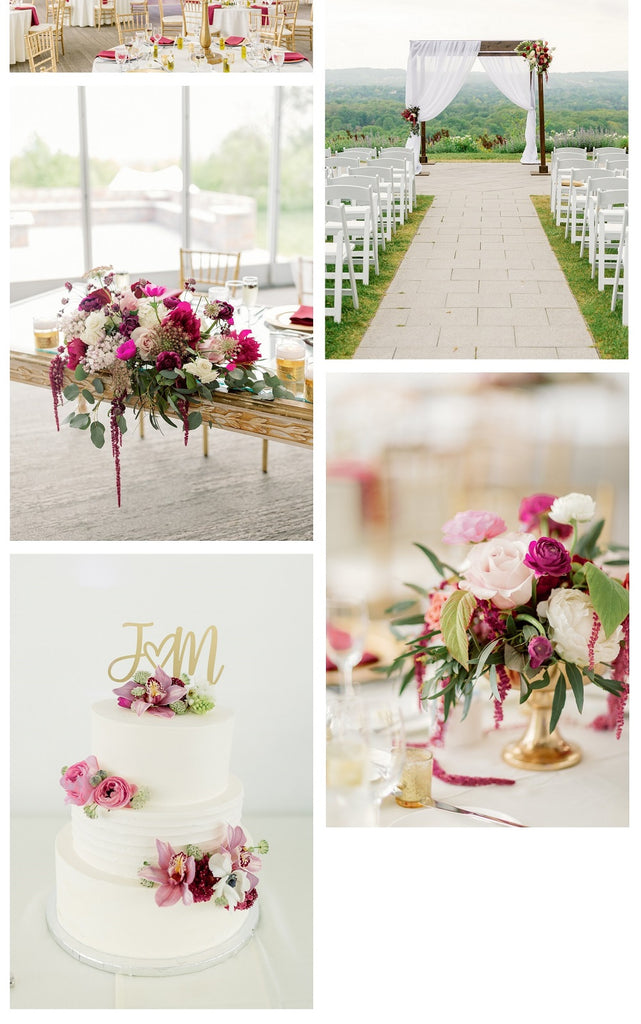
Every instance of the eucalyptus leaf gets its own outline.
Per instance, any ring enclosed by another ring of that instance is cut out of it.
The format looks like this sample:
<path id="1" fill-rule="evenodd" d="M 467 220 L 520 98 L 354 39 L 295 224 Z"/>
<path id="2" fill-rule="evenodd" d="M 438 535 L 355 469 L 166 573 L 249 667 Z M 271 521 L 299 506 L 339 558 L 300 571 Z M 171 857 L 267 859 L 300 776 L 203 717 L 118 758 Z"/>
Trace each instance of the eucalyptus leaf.
<path id="1" fill-rule="evenodd" d="M 87 389 L 83 389 L 82 394 L 86 401 L 91 405 L 95 404 L 95 398 L 92 392 Z"/>
<path id="2" fill-rule="evenodd" d="M 77 398 L 80 392 L 80 389 L 77 384 L 72 383 L 65 386 L 63 390 L 63 394 L 66 399 L 71 401 Z"/>
<path id="3" fill-rule="evenodd" d="M 188 416 L 188 425 L 190 430 L 197 429 L 202 423 L 202 414 L 197 411 L 192 411 Z"/>
<path id="4" fill-rule="evenodd" d="M 417 602 L 413 599 L 408 600 L 402 600 L 386 608 L 384 614 L 396 614 L 407 610 L 415 606 Z"/>
<path id="5" fill-rule="evenodd" d="M 521 673 L 526 665 L 526 659 L 524 655 L 519 652 L 509 644 L 505 642 L 504 649 L 504 655 L 505 665 L 507 669 Z"/>
<path id="6" fill-rule="evenodd" d="M 418 547 L 428 558 L 441 577 L 446 577 L 448 572 L 453 575 L 458 575 L 455 569 L 443 562 L 438 557 L 433 551 L 420 543 L 414 541 L 414 546 Z"/>
<path id="7" fill-rule="evenodd" d="M 596 613 L 602 625 L 606 638 L 610 637 L 615 630 L 623 621 L 629 613 L 629 593 L 620 582 L 610 577 L 592 563 L 585 563 L 585 571 L 589 593 Z"/>
<path id="8" fill-rule="evenodd" d="M 575 549 L 575 553 L 587 559 L 593 559 L 599 552 L 597 544 L 604 525 L 604 520 L 602 519 L 595 522 L 590 529 L 578 541 Z"/>
<path id="9" fill-rule="evenodd" d="M 497 673 L 496 667 L 493 663 L 490 667 L 488 676 L 489 678 L 490 689 L 495 700 L 500 701 L 500 696 L 498 688 Z"/>
<path id="10" fill-rule="evenodd" d="M 75 429 L 85 430 L 89 428 L 91 420 L 91 417 L 86 413 L 74 415 L 70 421 L 70 426 Z"/>
<path id="11" fill-rule="evenodd" d="M 88 375 L 86 371 L 83 366 L 79 364 L 76 368 L 74 372 L 74 376 L 75 380 L 80 381 L 84 380 Z"/>
<path id="12" fill-rule="evenodd" d="M 99 377 L 95 377 L 91 382 L 95 392 L 101 396 L 104 392 L 104 386 L 103 382 Z"/>
<path id="13" fill-rule="evenodd" d="M 474 678 L 480 677 L 484 671 L 487 660 L 499 642 L 500 638 L 496 638 L 485 646 L 482 651 L 474 674 Z"/>
<path id="14" fill-rule="evenodd" d="M 105 428 L 103 424 L 98 421 L 91 422 L 90 433 L 92 442 L 96 448 L 101 449 L 105 443 Z"/>
<path id="15" fill-rule="evenodd" d="M 564 707 L 566 698 L 566 680 L 564 675 L 560 675 L 555 688 L 553 699 L 551 716 L 549 728 L 550 735 L 553 732 L 557 725 L 562 711 Z"/>
<path id="16" fill-rule="evenodd" d="M 404 586 L 412 590 L 421 596 L 425 598 L 429 598 L 430 592 L 424 588 L 412 583 L 406 582 Z"/>

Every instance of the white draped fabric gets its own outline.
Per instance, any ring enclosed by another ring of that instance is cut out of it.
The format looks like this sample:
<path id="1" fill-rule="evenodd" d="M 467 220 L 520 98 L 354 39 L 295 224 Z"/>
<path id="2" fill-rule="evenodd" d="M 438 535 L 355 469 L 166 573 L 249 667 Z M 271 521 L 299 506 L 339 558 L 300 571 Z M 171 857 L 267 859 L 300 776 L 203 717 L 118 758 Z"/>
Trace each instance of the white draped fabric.
<path id="1" fill-rule="evenodd" d="M 406 79 L 406 106 L 419 106 L 419 121 L 430 121 L 445 109 L 458 93 L 480 50 L 480 40 L 411 40 Z"/>
<path id="2" fill-rule="evenodd" d="M 494 85 L 509 99 L 527 112 L 525 132 L 525 149 L 520 162 L 526 164 L 538 164 L 536 140 L 536 113 L 535 76 L 530 73 L 529 65 L 521 56 L 516 54 L 512 56 L 480 56 L 479 60 Z"/>
<path id="3" fill-rule="evenodd" d="M 405 147 L 413 152 L 414 156 L 414 170 L 415 174 L 419 174 L 421 170 L 420 157 L 420 140 L 419 135 L 411 135 L 406 142 Z"/>

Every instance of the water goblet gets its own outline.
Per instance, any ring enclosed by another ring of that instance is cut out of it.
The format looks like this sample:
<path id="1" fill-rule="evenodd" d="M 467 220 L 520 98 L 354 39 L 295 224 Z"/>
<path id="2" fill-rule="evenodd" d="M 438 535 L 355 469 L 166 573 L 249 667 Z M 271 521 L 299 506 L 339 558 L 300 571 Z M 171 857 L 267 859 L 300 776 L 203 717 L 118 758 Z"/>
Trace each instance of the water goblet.
<path id="1" fill-rule="evenodd" d="M 247 312 L 247 326 L 251 328 L 252 320 L 252 309 L 256 306 L 258 295 L 258 278 L 254 276 L 244 276 L 242 279 L 242 303 L 245 307 Z"/>
<path id="2" fill-rule="evenodd" d="M 128 53 L 126 45 L 117 45 L 114 50 L 116 62 L 121 72 L 124 72 L 128 57 Z"/>
<path id="3" fill-rule="evenodd" d="M 342 691 L 345 696 L 353 696 L 355 692 L 353 684 L 353 668 L 359 663 L 364 652 L 368 625 L 368 615 L 365 603 L 361 599 L 343 598 L 331 598 L 327 601 L 326 616 L 326 640 L 328 654 L 338 667 Z M 302 373 L 304 386 L 304 356 Z"/>
<path id="4" fill-rule="evenodd" d="M 272 52 L 272 62 L 278 71 L 280 71 L 284 63 L 285 57 L 285 50 L 281 48 L 274 48 Z"/>
<path id="5" fill-rule="evenodd" d="M 225 285 L 226 301 L 230 303 L 236 309 L 242 303 L 243 293 L 243 280 L 226 280 Z"/>

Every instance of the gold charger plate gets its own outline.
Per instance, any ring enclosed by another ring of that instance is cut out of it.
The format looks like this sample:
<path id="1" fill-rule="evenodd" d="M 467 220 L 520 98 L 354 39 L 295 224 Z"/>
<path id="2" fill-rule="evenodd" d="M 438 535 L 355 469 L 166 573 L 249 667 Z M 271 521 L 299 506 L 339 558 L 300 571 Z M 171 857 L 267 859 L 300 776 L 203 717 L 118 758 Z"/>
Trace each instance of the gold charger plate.
<path id="1" fill-rule="evenodd" d="M 313 334 L 313 326 L 303 325 L 295 323 L 291 324 L 291 317 L 297 310 L 300 306 L 287 306 L 285 307 L 274 307 L 268 311 L 264 319 L 265 324 L 278 330 L 294 330 L 302 333 Z"/>
<path id="2" fill-rule="evenodd" d="M 353 678 L 356 683 L 376 682 L 386 677 L 374 669 L 389 665 L 400 652 L 403 646 L 392 635 L 388 622 L 371 624 L 369 629 L 365 647 L 367 652 L 376 656 L 378 660 L 363 666 L 354 668 Z M 326 671 L 326 685 L 337 687 L 340 682 L 340 673 L 336 670 Z"/>

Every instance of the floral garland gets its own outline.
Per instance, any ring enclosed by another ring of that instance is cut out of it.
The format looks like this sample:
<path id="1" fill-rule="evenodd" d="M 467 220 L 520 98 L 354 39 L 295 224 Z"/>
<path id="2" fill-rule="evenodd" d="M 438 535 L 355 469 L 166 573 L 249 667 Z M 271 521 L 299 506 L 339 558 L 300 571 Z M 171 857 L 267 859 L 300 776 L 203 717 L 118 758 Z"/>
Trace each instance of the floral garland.
<path id="1" fill-rule="evenodd" d="M 187 713 L 204 714 L 212 710 L 215 704 L 208 691 L 191 683 L 190 679 L 185 673 L 179 678 L 170 676 L 158 665 L 153 674 L 146 671 L 137 671 L 131 680 L 122 686 L 111 691 L 118 696 L 118 705 L 123 708 L 132 710 L 139 716 L 148 713 L 154 716 L 169 718 Z"/>
<path id="2" fill-rule="evenodd" d="M 158 907 L 167 907 L 181 901 L 185 906 L 200 902 L 211 902 L 226 909 L 241 910 L 249 909 L 257 899 L 258 872 L 262 863 L 259 854 L 266 854 L 270 849 L 265 839 L 256 846 L 248 846 L 246 836 L 241 827 L 226 826 L 225 837 L 219 847 L 211 852 L 203 852 L 199 847 L 189 844 L 183 850 L 175 851 L 169 843 L 156 839 L 158 865 L 152 865 L 145 861 L 138 873 L 142 885 L 156 889 L 155 900 Z"/>
<path id="3" fill-rule="evenodd" d="M 143 807 L 149 797 L 149 790 L 145 787 L 137 787 L 118 776 L 112 775 L 99 767 L 96 757 L 92 755 L 84 760 L 61 769 L 60 785 L 66 792 L 65 803 L 83 807 L 84 812 L 89 818 L 96 819 L 99 808 L 109 811 L 114 809 L 125 808 L 139 809 Z"/>
<path id="4" fill-rule="evenodd" d="M 550 685 L 552 670 L 562 670 L 555 685 L 550 732 L 555 728 L 565 703 L 568 682 L 580 713 L 583 707 L 585 679 L 609 693 L 615 703 L 612 713 L 619 737 L 628 693 L 629 611 L 628 577 L 623 585 L 604 570 L 628 562 L 600 552 L 597 545 L 604 523 L 600 519 L 580 538 L 578 525 L 590 523 L 597 509 L 591 496 L 573 493 L 559 498 L 542 493 L 523 499 L 518 513 L 522 532 L 509 532 L 503 519 L 490 512 L 474 510 L 459 513 L 442 527 L 444 543 L 471 545 L 462 570 L 453 569 L 422 544 L 417 544 L 444 580 L 431 591 L 412 585 L 425 604 L 419 612 L 393 620 L 392 627 L 420 626 L 419 634 L 406 642 L 405 649 L 388 668 L 389 673 L 405 666 L 402 690 L 415 678 L 421 700 L 442 701 L 442 723 L 455 703 L 463 701 L 466 715 L 475 687 L 483 675 L 488 677 L 494 703 L 495 727 L 500 726 L 505 698 L 516 681 L 523 704 L 535 690 Z M 392 614 L 411 612 L 418 602 L 414 599 L 400 602 L 387 610 Z M 609 678 L 602 674 L 605 666 L 611 666 Z"/>
<path id="5" fill-rule="evenodd" d="M 419 106 L 413 106 L 404 109 L 401 116 L 407 121 L 410 128 L 411 135 L 417 135 L 419 132 L 419 124 L 418 120 L 419 110 Z"/>
<path id="6" fill-rule="evenodd" d="M 258 368 L 260 346 L 249 330 L 234 331 L 234 307 L 227 302 L 194 300 L 195 280 L 188 280 L 181 295 L 142 279 L 127 287 L 117 288 L 112 267 L 93 268 L 86 276 L 86 293 L 74 311 L 61 311 L 59 322 L 64 341 L 48 367 L 56 427 L 59 431 L 59 406 L 76 399 L 89 405 L 92 411 L 75 411 L 66 420 L 72 428 L 88 431 L 93 445 L 100 449 L 105 445 L 105 425 L 96 417 L 105 389 L 100 373 L 110 374 L 113 393 L 109 414 L 110 438 L 115 467 L 118 507 L 121 503 L 120 452 L 126 428 L 125 409 L 128 399 L 133 399 L 136 418 L 146 408 L 152 428 L 160 429 L 163 422 L 175 428 L 174 417 L 181 421 L 186 445 L 190 432 L 202 424 L 201 412 L 189 409 L 191 399 L 210 401 L 218 388 L 257 394 L 270 387 L 275 398 L 292 397 L 276 375 Z M 64 385 L 65 370 L 74 372 L 75 382 Z M 64 308 L 70 303 L 68 294 L 62 301 Z M 68 281 L 65 286 L 69 294 L 73 289 Z"/>
<path id="7" fill-rule="evenodd" d="M 550 47 L 547 41 L 539 40 L 528 40 L 522 42 L 516 47 L 515 52 L 523 56 L 527 61 L 531 71 L 535 71 L 539 75 L 545 74 L 546 83 L 548 80 L 548 72 L 552 59 L 552 53 L 556 47 Z"/>

